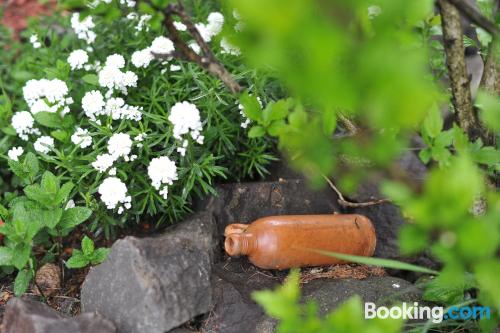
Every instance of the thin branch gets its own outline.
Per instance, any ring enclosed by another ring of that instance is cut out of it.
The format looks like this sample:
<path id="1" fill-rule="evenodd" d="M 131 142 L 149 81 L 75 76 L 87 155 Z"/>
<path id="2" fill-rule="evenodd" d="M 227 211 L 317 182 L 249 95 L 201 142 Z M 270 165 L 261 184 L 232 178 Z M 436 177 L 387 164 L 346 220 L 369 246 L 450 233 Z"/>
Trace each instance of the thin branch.
<path id="1" fill-rule="evenodd" d="M 453 97 L 453 104 L 458 116 L 458 122 L 461 128 L 468 134 L 470 139 L 472 140 L 478 137 L 480 133 L 480 126 L 474 112 L 470 88 L 470 84 L 465 61 L 463 40 L 460 13 L 456 7 L 446 0 L 438 0 L 441 14 L 445 54 Z"/>
<path id="2" fill-rule="evenodd" d="M 491 34 L 496 35 L 500 34 L 500 29 L 494 22 L 490 20 L 485 16 L 475 7 L 467 1 L 461 0 L 446 0 L 452 4 L 466 17 L 472 22 L 478 26 L 482 28 Z"/>
<path id="3" fill-rule="evenodd" d="M 158 58 L 166 58 L 173 57 L 195 63 L 202 67 L 208 72 L 221 80 L 234 95 L 242 91 L 242 88 L 227 70 L 217 59 L 206 42 L 203 39 L 198 30 L 185 11 L 180 1 L 178 4 L 169 4 L 166 9 L 164 23 L 169 33 L 170 38 L 174 44 L 176 51 L 170 54 L 153 54 Z M 196 53 L 183 41 L 178 30 L 174 25 L 173 18 L 174 15 L 178 16 L 196 42 L 199 46 L 202 52 L 202 57 Z"/>
<path id="4" fill-rule="evenodd" d="M 339 198 L 338 201 L 339 204 L 345 207 L 366 207 L 381 204 L 390 202 L 390 200 L 388 199 L 381 199 L 365 202 L 359 203 L 347 201 L 344 197 L 340 191 L 327 176 L 323 175 L 323 177 L 327 182 L 331 188 L 335 191 Z"/>

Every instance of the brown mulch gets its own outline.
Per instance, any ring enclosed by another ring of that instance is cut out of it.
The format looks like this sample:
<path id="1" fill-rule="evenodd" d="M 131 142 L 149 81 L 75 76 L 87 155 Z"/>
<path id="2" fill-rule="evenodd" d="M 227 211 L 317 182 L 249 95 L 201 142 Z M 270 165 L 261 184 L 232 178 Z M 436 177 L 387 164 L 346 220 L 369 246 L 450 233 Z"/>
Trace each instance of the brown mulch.
<path id="1" fill-rule="evenodd" d="M 0 6 L 4 9 L 1 23 L 6 26 L 10 27 L 14 31 L 14 35 L 17 39 L 19 32 L 23 30 L 27 27 L 28 18 L 41 15 L 47 15 L 51 13 L 56 4 L 56 0 L 50 0 L 43 4 L 38 0 L 9 0 L 1 2 Z"/>
<path id="2" fill-rule="evenodd" d="M 375 276 L 378 277 L 387 275 L 384 269 L 380 267 L 371 266 L 354 264 L 342 264 L 338 265 L 335 265 L 323 268 L 313 268 L 301 271 L 300 283 L 305 284 L 317 279 L 343 279 L 348 278 L 360 280 Z"/>

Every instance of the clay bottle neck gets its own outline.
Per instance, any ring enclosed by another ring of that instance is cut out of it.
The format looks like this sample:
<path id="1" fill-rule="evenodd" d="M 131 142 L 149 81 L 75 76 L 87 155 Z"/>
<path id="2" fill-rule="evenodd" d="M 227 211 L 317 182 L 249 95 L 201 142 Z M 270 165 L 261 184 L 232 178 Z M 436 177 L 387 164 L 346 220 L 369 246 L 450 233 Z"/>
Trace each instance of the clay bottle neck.
<path id="1" fill-rule="evenodd" d="M 249 255 L 256 247 L 256 239 L 253 234 L 241 233 L 234 233 L 236 234 L 231 234 L 227 236 L 224 244 L 226 252 L 231 256 Z"/>

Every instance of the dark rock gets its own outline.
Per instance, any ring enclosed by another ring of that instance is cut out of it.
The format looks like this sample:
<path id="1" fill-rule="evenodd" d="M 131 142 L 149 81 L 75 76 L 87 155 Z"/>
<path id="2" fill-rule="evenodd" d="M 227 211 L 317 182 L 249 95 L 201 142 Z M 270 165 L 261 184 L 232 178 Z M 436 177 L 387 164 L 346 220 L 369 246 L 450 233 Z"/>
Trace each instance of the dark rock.
<path id="1" fill-rule="evenodd" d="M 314 300 L 318 305 L 320 315 L 324 315 L 330 312 L 352 296 L 357 295 L 361 297 L 364 302 L 374 302 L 380 305 L 388 305 L 400 302 L 413 302 L 421 299 L 421 292 L 409 282 L 395 277 L 370 277 L 363 280 L 345 279 L 323 280 L 314 280 L 303 286 L 302 292 L 304 300 Z"/>
<path id="2" fill-rule="evenodd" d="M 2 326 L 2 332 L 9 333 L 108 333 L 112 333 L 116 332 L 114 325 L 109 321 L 94 313 L 85 313 L 76 317 L 68 318 L 59 313 L 45 304 L 30 300 L 25 300 L 18 298 L 13 298 L 8 303 L 6 309 Z"/>
<path id="3" fill-rule="evenodd" d="M 240 261 L 231 261 L 225 264 L 218 264 L 214 270 L 214 298 L 216 302 L 216 306 L 206 317 L 201 329 L 202 333 L 237 333 L 241 332 L 250 333 L 270 333 L 275 332 L 277 322 L 266 315 L 260 306 L 251 299 L 251 292 L 263 289 L 273 289 L 283 281 L 286 274 L 281 272 L 261 271 Z M 314 300 L 318 305 L 320 314 L 324 315 L 334 310 L 345 301 L 354 295 L 358 295 L 365 301 L 375 302 L 380 305 L 386 305 L 402 301 L 413 302 L 421 299 L 421 292 L 410 283 L 402 279 L 391 277 L 371 277 L 364 280 L 344 279 L 337 279 L 333 280 L 323 279 L 314 280 L 302 286 L 303 301 Z"/>
<path id="4" fill-rule="evenodd" d="M 216 243 L 215 223 L 211 214 L 199 214 L 169 229 L 162 236 L 140 239 L 133 237 L 127 237 L 114 243 L 106 262 L 90 270 L 82 288 L 82 305 L 85 311 L 95 311 L 104 315 L 115 323 L 119 331 L 130 333 L 142 332 L 155 333 L 162 333 L 177 327 L 195 316 L 209 311 L 212 306 L 212 297 L 210 279 Z"/>
<path id="5" fill-rule="evenodd" d="M 263 182 L 245 183 L 225 184 L 218 187 L 218 195 L 201 202 L 197 205 L 200 210 L 207 209 L 215 215 L 220 228 L 219 233 L 223 232 L 224 227 L 232 223 L 250 223 L 259 218 L 272 215 L 295 214 L 329 214 L 342 211 L 337 202 L 338 198 L 334 192 L 329 188 L 322 191 L 315 191 L 309 188 L 306 180 L 294 179 L 296 180 L 283 180 L 276 182 Z"/>

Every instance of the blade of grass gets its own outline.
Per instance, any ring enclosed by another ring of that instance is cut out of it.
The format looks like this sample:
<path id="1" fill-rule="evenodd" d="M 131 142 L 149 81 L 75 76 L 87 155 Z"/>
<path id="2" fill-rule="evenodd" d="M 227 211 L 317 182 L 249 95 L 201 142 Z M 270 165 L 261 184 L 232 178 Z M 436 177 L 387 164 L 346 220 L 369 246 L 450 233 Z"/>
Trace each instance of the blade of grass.
<path id="1" fill-rule="evenodd" d="M 334 257 L 343 260 L 356 263 L 368 265 L 377 266 L 394 269 L 410 271 L 429 274 L 436 275 L 440 273 L 434 270 L 419 266 L 395 260 L 379 258 L 368 257 L 352 255 L 345 254 L 326 251 L 320 250 L 310 249 L 312 251 L 328 256 Z"/>

